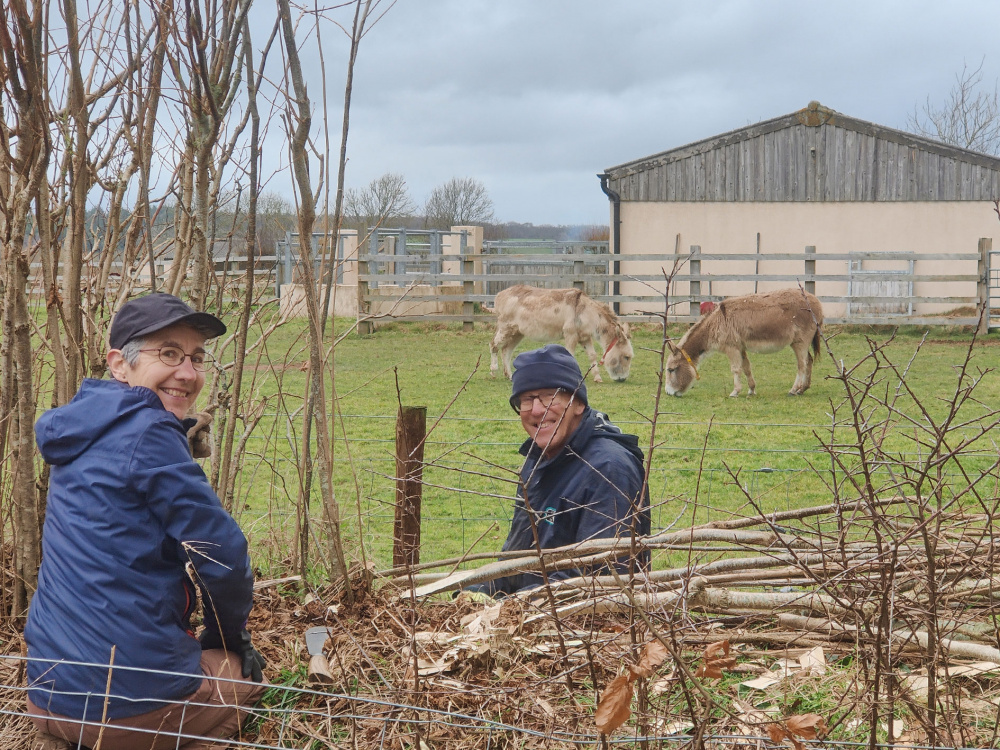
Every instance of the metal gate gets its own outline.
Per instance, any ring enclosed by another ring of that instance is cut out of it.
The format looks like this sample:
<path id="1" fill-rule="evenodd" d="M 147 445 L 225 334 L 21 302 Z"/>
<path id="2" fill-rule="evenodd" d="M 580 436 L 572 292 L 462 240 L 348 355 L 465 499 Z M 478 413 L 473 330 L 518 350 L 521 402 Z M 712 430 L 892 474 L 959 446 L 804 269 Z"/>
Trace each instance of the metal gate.
<path id="1" fill-rule="evenodd" d="M 892 269 L 876 269 L 864 268 L 864 259 L 848 260 L 848 273 L 846 317 L 909 317 L 913 315 L 913 289 L 914 259 L 912 255 L 899 253 L 885 253 L 885 257 L 878 260 L 894 265 L 904 265 L 906 268 Z M 884 278 L 889 275 L 896 278 Z"/>
<path id="2" fill-rule="evenodd" d="M 282 285 L 300 282 L 298 266 L 301 262 L 299 246 L 299 234 L 295 232 L 286 232 L 285 238 L 275 242 L 275 255 L 276 259 L 275 274 L 275 296 L 280 298 L 280 289 Z M 334 260 L 337 284 L 343 283 L 345 252 L 345 235 L 339 235 L 337 245 L 336 256 Z M 314 277 L 320 273 L 320 257 L 316 249 L 324 242 L 323 233 L 313 232 L 313 251 L 314 255 L 313 270 Z M 331 241 L 328 236 L 325 241 Z"/>
<path id="3" fill-rule="evenodd" d="M 1000 251 L 989 251 L 988 256 L 986 308 L 985 312 L 988 322 L 988 330 L 1000 329 Z"/>
<path id="4" fill-rule="evenodd" d="M 486 294 L 494 295 L 506 288 L 530 279 L 532 285 L 544 288 L 560 288 L 566 286 L 567 282 L 559 278 L 560 274 L 581 272 L 587 276 L 583 290 L 590 297 L 604 297 L 612 293 L 607 279 L 611 266 L 608 241 L 567 241 L 518 239 L 484 241 L 483 246 L 483 274 L 517 274 L 525 278 L 517 280 L 486 281 Z M 576 262 L 583 259 L 582 272 Z"/>
<path id="5" fill-rule="evenodd" d="M 463 256 L 467 251 L 468 237 L 466 231 L 454 233 L 449 230 L 438 230 L 370 228 L 368 246 L 369 262 L 369 274 L 383 273 L 391 275 L 412 275 L 415 281 L 425 276 L 429 277 L 426 283 L 438 287 L 440 282 L 436 277 L 443 272 L 442 258 L 447 238 L 457 236 L 451 251 Z M 376 259 L 378 255 L 407 256 L 407 260 L 380 261 Z M 372 289 L 378 288 L 378 279 L 368 282 Z"/>

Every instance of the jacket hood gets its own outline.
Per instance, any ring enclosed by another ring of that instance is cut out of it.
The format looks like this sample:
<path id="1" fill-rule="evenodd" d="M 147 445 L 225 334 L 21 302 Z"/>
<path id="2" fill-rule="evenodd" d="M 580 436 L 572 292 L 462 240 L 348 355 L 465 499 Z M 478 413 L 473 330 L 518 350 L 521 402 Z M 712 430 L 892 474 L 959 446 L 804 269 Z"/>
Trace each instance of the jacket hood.
<path id="1" fill-rule="evenodd" d="M 45 412 L 35 424 L 36 443 L 44 460 L 51 465 L 61 465 L 71 462 L 79 456 L 124 416 L 137 410 L 151 406 L 163 409 L 162 403 L 154 391 L 144 387 L 133 387 L 115 380 L 85 379 L 76 395 L 69 403 Z"/>
<path id="2" fill-rule="evenodd" d="M 578 454 L 582 453 L 585 446 L 593 439 L 609 439 L 620 444 L 636 457 L 640 463 L 644 460 L 644 455 L 639 446 L 637 436 L 623 433 L 621 429 L 614 425 L 606 414 L 596 411 L 588 406 L 583 415 L 580 423 L 562 450 L 555 456 L 550 459 L 542 459 L 539 464 L 545 464 L 551 461 L 559 460 L 567 455 L 567 448 Z M 539 451 L 533 440 L 529 438 L 521 445 L 520 454 L 527 456 L 531 453 Z"/>

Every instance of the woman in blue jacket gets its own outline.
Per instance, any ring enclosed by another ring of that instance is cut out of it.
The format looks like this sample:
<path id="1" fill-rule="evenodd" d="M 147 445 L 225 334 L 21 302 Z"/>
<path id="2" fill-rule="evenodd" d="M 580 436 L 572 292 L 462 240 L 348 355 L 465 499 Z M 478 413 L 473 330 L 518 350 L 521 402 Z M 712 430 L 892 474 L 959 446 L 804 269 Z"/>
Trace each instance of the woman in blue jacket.
<path id="1" fill-rule="evenodd" d="M 93 747 L 104 726 L 102 746 L 122 750 L 162 748 L 201 750 L 226 746 L 207 738 L 229 738 L 239 730 L 240 708 L 254 704 L 263 692 L 262 657 L 253 647 L 245 625 L 252 605 L 253 576 L 243 533 L 217 497 L 190 451 L 185 422 L 202 388 L 212 360 L 204 342 L 227 331 L 218 317 L 195 311 L 173 295 L 154 293 L 126 302 L 112 322 L 107 362 L 112 380 L 85 380 L 72 402 L 43 414 L 36 425 L 36 443 L 51 469 L 38 588 L 31 601 L 25 635 L 28 646 L 29 711 L 45 747 L 70 747 L 63 739 Z M 189 620 L 196 603 L 195 582 L 202 593 L 205 629 L 199 641 Z"/>

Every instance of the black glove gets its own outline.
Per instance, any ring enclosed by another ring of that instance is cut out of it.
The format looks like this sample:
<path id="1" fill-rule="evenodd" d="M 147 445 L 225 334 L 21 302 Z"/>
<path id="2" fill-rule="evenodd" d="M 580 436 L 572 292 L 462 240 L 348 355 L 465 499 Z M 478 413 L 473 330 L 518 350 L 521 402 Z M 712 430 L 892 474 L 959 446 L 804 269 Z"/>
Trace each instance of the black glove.
<path id="1" fill-rule="evenodd" d="M 264 658 L 252 645 L 250 632 L 245 629 L 235 636 L 224 638 L 213 629 L 206 628 L 199 639 L 203 650 L 223 648 L 240 656 L 242 676 L 258 683 L 263 681 L 262 669 L 267 665 Z"/>

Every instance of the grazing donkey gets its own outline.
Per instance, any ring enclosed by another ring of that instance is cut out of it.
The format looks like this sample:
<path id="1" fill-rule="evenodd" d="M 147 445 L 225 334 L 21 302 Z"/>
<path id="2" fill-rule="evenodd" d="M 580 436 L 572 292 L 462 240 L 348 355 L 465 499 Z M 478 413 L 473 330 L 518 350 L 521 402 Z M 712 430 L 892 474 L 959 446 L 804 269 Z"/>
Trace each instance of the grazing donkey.
<path id="1" fill-rule="evenodd" d="M 666 363 L 665 391 L 669 395 L 682 396 L 698 377 L 698 366 L 705 357 L 716 351 L 724 352 L 729 359 L 735 386 L 730 396 L 738 396 L 741 390 L 741 371 L 746 377 L 750 395 L 754 395 L 756 385 L 747 356 L 747 351 L 767 353 L 776 352 L 790 345 L 797 358 L 797 375 L 790 391 L 790 395 L 801 395 L 810 387 L 813 356 L 818 355 L 823 314 L 820 301 L 812 294 L 795 288 L 725 299 L 702 317 L 686 332 L 677 346 L 668 342 L 670 355 Z"/>
<path id="2" fill-rule="evenodd" d="M 523 338 L 548 343 L 563 339 L 565 347 L 574 353 L 579 342 L 583 344 L 591 362 L 595 382 L 603 382 L 597 365 L 603 364 L 611 378 L 616 381 L 626 381 L 634 354 L 628 324 L 619 320 L 606 305 L 593 301 L 579 289 L 541 289 L 519 284 L 503 290 L 496 295 L 494 309 L 497 319 L 496 333 L 490 345 L 491 355 L 491 375 L 495 377 L 498 367 L 498 355 L 502 354 L 504 375 L 511 379 L 511 362 L 514 349 Z M 599 362 L 593 343 L 595 336 L 605 351 Z"/>

